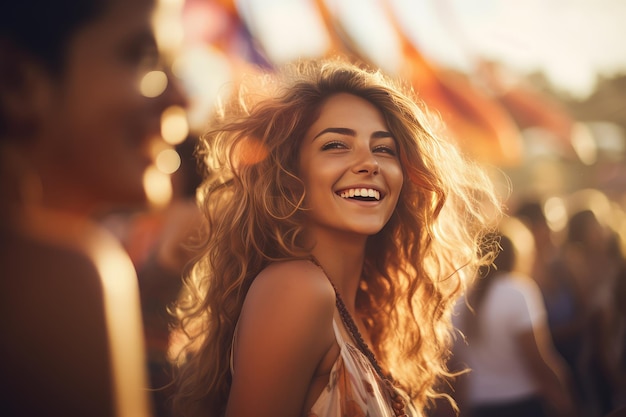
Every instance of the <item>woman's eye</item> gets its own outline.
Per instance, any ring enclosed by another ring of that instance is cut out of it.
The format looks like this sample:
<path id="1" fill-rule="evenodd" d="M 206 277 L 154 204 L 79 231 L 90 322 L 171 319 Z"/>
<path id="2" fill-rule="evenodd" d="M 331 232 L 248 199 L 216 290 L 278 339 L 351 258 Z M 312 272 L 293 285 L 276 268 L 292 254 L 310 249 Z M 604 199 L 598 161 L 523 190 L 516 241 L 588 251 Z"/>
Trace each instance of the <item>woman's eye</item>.
<path id="1" fill-rule="evenodd" d="M 346 148 L 346 145 L 344 143 L 337 141 L 333 141 L 327 143 L 322 146 L 322 150 L 338 149 L 342 149 Z"/>
<path id="2" fill-rule="evenodd" d="M 395 149 L 389 146 L 378 146 L 373 149 L 373 152 L 379 152 L 386 153 L 393 156 L 397 156 L 395 155 L 397 154 Z"/>

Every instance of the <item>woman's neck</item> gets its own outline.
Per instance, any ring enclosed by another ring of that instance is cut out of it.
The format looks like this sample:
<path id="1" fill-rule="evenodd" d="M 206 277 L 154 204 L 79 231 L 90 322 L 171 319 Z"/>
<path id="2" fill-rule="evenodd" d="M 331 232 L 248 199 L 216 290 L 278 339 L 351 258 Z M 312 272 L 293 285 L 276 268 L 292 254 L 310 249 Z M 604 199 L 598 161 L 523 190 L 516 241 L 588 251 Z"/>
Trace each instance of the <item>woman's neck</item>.
<path id="1" fill-rule="evenodd" d="M 355 315 L 355 305 L 356 295 L 362 274 L 365 252 L 365 244 L 368 237 L 360 236 L 355 236 L 339 235 L 335 233 L 316 233 L 312 253 L 336 288 L 341 295 L 347 307 L 351 314 Z"/>

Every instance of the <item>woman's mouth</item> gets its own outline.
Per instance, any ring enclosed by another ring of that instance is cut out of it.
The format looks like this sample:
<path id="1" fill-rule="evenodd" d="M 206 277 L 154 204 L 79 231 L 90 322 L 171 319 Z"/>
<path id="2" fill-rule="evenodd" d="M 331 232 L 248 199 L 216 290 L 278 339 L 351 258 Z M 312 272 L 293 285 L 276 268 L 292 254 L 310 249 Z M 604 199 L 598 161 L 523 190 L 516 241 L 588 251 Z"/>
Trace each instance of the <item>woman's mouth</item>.
<path id="1" fill-rule="evenodd" d="M 381 192 L 375 189 L 371 188 L 364 188 L 360 187 L 358 188 L 351 188 L 342 190 L 336 193 L 338 195 L 343 198 L 348 199 L 353 199 L 361 201 L 379 201 L 381 198 Z"/>

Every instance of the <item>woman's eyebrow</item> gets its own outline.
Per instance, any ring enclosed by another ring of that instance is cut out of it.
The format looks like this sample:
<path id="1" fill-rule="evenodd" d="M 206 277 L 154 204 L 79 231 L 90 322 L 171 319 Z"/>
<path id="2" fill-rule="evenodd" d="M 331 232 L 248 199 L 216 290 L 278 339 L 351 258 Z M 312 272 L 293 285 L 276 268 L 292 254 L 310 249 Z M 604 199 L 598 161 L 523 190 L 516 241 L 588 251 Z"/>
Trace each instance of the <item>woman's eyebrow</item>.
<path id="1" fill-rule="evenodd" d="M 372 133 L 371 138 L 377 139 L 382 138 L 393 138 L 393 134 L 392 136 L 391 132 L 385 131 L 377 131 Z"/>
<path id="2" fill-rule="evenodd" d="M 352 136 L 356 136 L 356 131 L 352 129 L 346 128 L 334 127 L 330 127 L 323 130 L 316 135 L 313 139 L 314 140 L 320 136 L 327 133 L 335 133 L 343 135 Z"/>
<path id="3" fill-rule="evenodd" d="M 352 129 L 348 128 L 330 127 L 323 130 L 316 135 L 313 139 L 314 140 L 324 134 L 329 133 L 333 133 L 350 136 L 356 136 L 356 131 Z M 390 132 L 386 131 L 376 131 L 372 133 L 371 138 L 379 139 L 380 138 L 393 138 L 393 136 Z"/>

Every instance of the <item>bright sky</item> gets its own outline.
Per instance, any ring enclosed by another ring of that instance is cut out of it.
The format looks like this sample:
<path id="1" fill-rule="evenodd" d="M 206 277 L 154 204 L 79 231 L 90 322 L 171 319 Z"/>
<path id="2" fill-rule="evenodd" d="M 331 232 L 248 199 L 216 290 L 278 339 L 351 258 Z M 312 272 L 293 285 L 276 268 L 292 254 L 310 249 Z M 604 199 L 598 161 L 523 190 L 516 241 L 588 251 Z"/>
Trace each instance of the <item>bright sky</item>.
<path id="1" fill-rule="evenodd" d="M 398 14 L 413 23 L 407 26 L 424 52 L 440 61 L 463 68 L 468 62 L 466 54 L 477 54 L 499 59 L 522 71 L 543 70 L 551 81 L 558 86 L 580 95 L 588 94 L 593 87 L 597 73 L 609 75 L 626 70 L 626 48 L 623 43 L 626 38 L 626 0 L 458 0 L 391 0 L 404 13 Z"/>
<path id="2" fill-rule="evenodd" d="M 394 34 L 384 16 L 384 1 L 392 7 L 409 37 L 417 43 L 424 54 L 439 64 L 462 70 L 471 70 L 472 57 L 481 56 L 499 60 L 524 73 L 542 69 L 554 85 L 575 95 L 583 97 L 591 92 L 598 73 L 610 75 L 626 71 L 626 0 L 326 0 L 327 5 L 340 17 L 349 33 L 355 35 L 363 47 L 384 68 L 392 71 L 398 60 L 398 52 L 394 47 Z M 327 41 L 311 0 L 238 0 L 237 4 L 270 56 L 279 62 L 304 55 L 314 56 L 324 49 Z"/>

